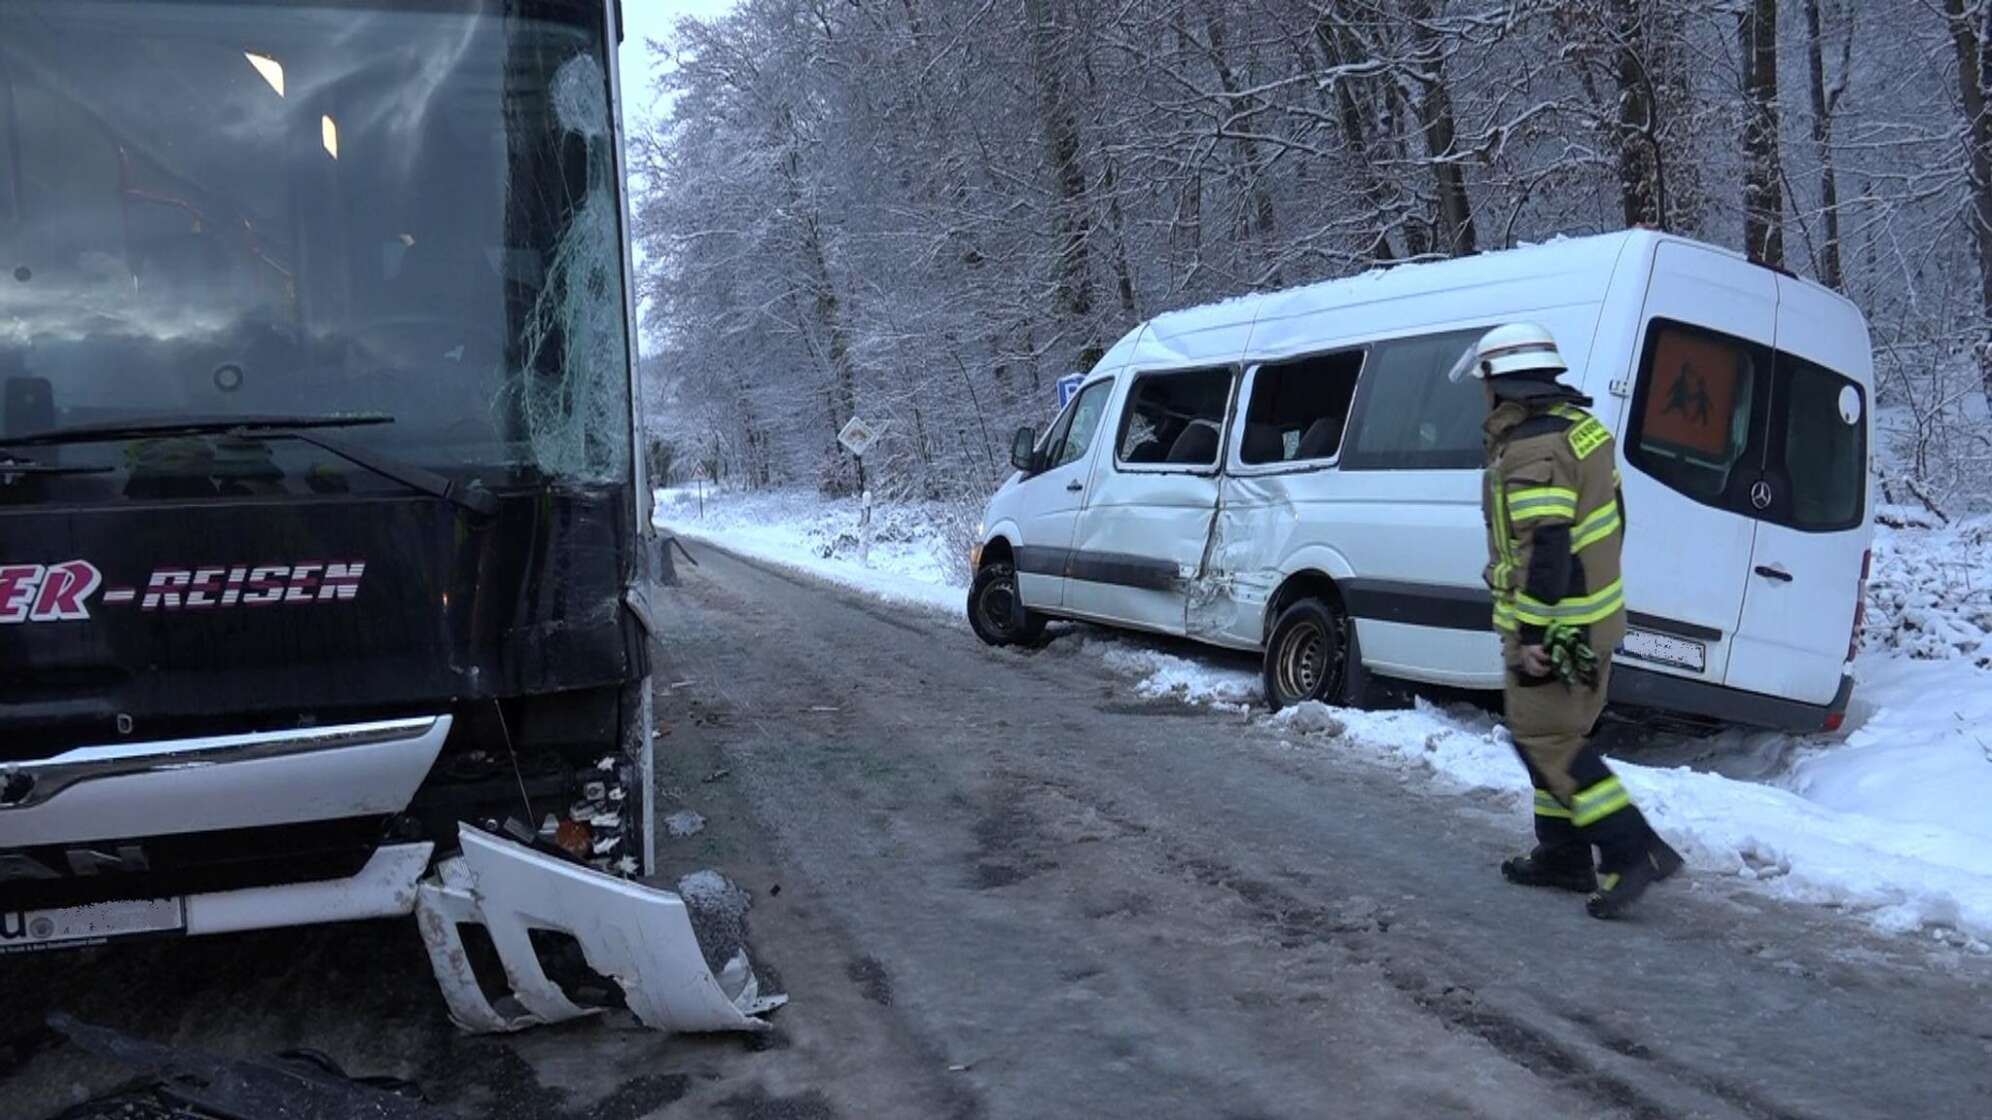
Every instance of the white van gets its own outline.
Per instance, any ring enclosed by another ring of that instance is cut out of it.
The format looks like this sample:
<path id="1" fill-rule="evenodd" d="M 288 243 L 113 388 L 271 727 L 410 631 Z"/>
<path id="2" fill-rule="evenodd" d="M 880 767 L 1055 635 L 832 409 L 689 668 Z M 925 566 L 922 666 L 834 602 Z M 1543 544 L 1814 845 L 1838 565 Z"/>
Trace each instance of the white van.
<path id="1" fill-rule="evenodd" d="M 977 634 L 995 645 L 1033 640 L 1053 617 L 1167 633 L 1265 654 L 1268 701 L 1360 700 L 1373 676 L 1476 689 L 1499 689 L 1503 672 L 1482 572 L 1486 548 L 1479 502 L 1485 404 L 1477 382 L 1450 383 L 1446 371 L 1483 330 L 1528 319 L 1551 328 L 1580 388 L 1617 438 L 1629 521 L 1624 564 L 1630 627 L 1610 684 L 1613 703 L 1689 719 L 1817 732 L 1838 727 L 1851 692 L 1852 641 L 1860 625 L 1870 542 L 1871 348 L 1863 316 L 1838 294 L 1714 247 L 1651 231 L 1636 230 L 1385 271 L 1170 313 L 1139 326 L 1110 348 L 1045 435 L 1018 431 L 1011 475 L 988 504 L 968 610 Z"/>

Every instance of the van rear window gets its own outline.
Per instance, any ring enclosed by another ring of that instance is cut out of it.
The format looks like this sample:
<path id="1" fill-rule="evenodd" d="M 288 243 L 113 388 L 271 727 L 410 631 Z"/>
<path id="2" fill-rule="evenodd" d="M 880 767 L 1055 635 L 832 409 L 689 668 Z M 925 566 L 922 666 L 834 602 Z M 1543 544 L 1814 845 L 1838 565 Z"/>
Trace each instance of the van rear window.
<path id="1" fill-rule="evenodd" d="M 1789 523 L 1800 529 L 1831 530 L 1856 527 L 1863 518 L 1867 455 L 1864 393 L 1855 381 L 1810 362 L 1782 352 L 1776 356 L 1778 376 L 1774 389 L 1772 410 L 1773 428 L 1770 455 L 1777 470 L 1789 482 L 1790 496 L 1785 511 Z"/>
<path id="2" fill-rule="evenodd" d="M 1628 458 L 1671 487 L 1707 503 L 1719 503 L 1730 489 L 1738 465 L 1745 461 L 1760 365 L 1768 353 L 1741 340 L 1676 324 L 1655 323 L 1648 341 L 1634 431 L 1628 445 Z"/>
<path id="3" fill-rule="evenodd" d="M 1763 345 L 1679 323 L 1655 319 L 1646 341 L 1625 445 L 1628 462 L 1670 488 L 1704 504 L 1810 532 L 1840 531 L 1857 527 L 1865 514 L 1867 396 L 1858 383 L 1834 371 Z"/>

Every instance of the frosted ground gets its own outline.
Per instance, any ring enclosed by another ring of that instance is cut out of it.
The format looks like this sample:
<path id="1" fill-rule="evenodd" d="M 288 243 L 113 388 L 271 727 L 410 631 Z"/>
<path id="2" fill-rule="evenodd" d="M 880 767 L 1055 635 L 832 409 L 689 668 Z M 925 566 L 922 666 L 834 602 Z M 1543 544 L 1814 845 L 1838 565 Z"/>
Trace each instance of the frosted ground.
<path id="1" fill-rule="evenodd" d="M 1835 735 L 1807 737 L 1734 731 L 1703 741 L 1656 735 L 1629 748 L 1619 770 L 1646 811 L 1700 873 L 1745 879 L 1769 895 L 1847 910 L 1881 929 L 1992 950 L 1992 714 L 1992 516 L 1939 528 L 1878 528 L 1869 616 L 1847 728 Z M 1053 645 L 1056 655 L 1100 657 L 1140 696 L 1210 706 L 1214 718 L 1269 719 L 1296 751 L 1357 752 L 1374 761 L 1424 774 L 1440 789 L 1498 795 L 1524 814 L 1528 785 L 1496 720 L 1467 704 L 1369 713 L 1311 705 L 1269 716 L 1262 713 L 1257 667 L 1250 658 L 1078 626 Z M 657 521 L 686 541 L 710 543 L 872 596 L 888 604 L 952 618 L 973 642 L 962 616 L 967 576 L 959 515 L 941 505 L 897 504 L 874 508 L 867 562 L 860 562 L 859 504 L 793 492 L 752 493 L 674 488 L 658 492 Z M 1888 520 L 1915 523 L 1908 511 L 1883 511 Z"/>

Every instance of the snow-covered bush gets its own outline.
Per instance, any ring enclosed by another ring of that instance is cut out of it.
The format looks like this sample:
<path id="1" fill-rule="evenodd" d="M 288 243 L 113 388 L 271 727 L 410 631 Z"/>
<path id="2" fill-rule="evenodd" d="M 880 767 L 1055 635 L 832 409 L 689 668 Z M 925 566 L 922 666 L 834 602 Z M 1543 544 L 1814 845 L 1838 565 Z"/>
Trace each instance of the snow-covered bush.
<path id="1" fill-rule="evenodd" d="M 1930 660 L 1967 659 L 1982 668 L 1992 668 L 1992 517 L 1978 517 L 1942 528 L 1877 528 L 1863 648 L 1876 651 L 1893 650 L 1914 658 Z"/>

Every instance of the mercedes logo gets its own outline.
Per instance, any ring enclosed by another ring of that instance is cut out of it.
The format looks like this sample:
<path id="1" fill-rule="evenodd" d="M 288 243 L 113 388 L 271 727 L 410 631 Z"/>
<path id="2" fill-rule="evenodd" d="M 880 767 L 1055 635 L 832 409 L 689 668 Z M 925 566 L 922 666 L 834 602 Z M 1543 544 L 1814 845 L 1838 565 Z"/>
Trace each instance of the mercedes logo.
<path id="1" fill-rule="evenodd" d="M 1767 510 L 1773 501 L 1774 493 L 1769 481 L 1759 480 L 1753 484 L 1749 493 L 1750 499 L 1754 507 L 1758 510 Z"/>

